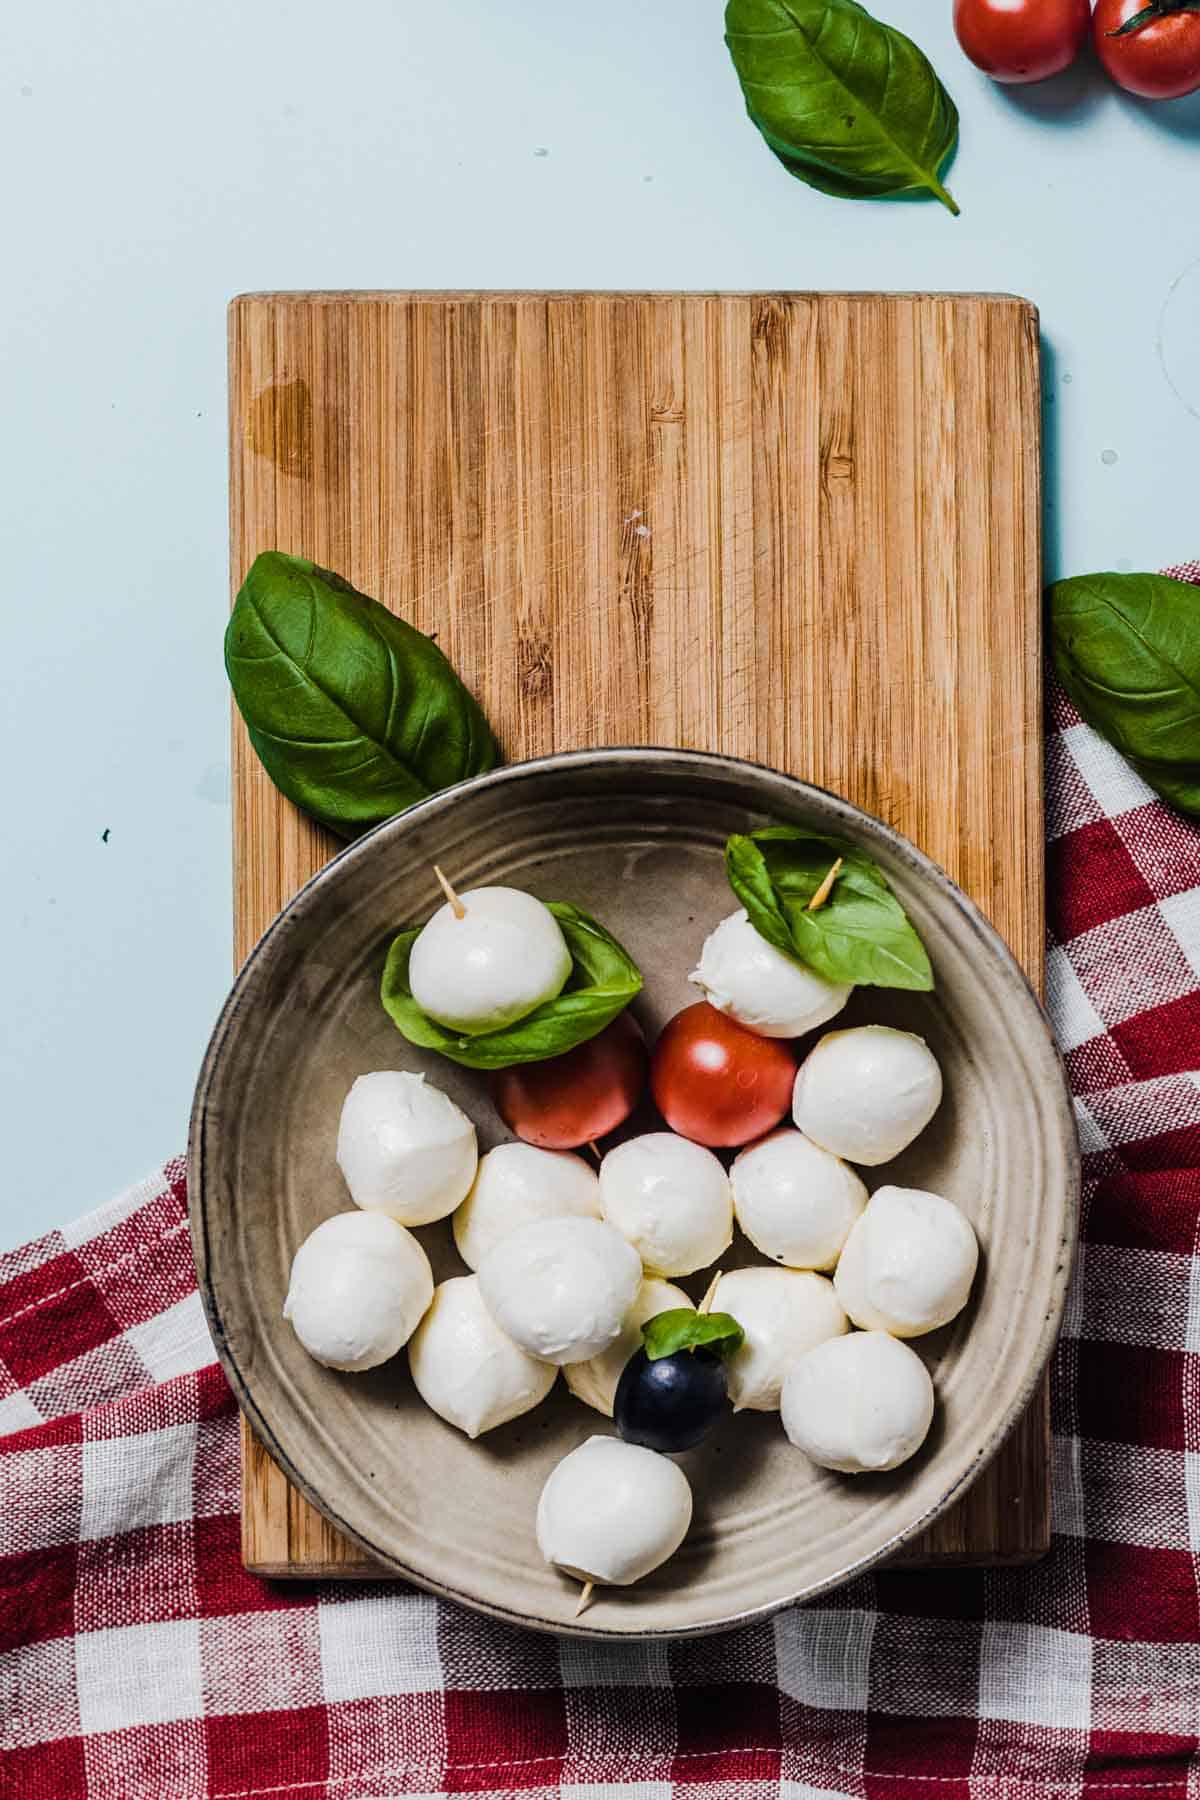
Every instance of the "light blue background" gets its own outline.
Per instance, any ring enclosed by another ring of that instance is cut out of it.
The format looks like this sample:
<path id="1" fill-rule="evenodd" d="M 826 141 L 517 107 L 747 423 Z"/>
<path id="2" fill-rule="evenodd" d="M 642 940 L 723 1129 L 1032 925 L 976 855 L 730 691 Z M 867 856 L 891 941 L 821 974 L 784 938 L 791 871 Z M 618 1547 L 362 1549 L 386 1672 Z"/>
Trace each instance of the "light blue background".
<path id="1" fill-rule="evenodd" d="M 1046 88 L 1007 95 L 965 64 L 951 36 L 949 0 L 877 0 L 877 11 L 920 39 L 961 105 L 963 143 L 949 181 L 964 211 L 957 222 L 936 205 L 853 204 L 824 198 L 787 177 L 748 125 L 722 42 L 719 0 L 605 0 L 603 7 L 530 0 L 252 0 L 11 0 L 0 26 L 0 165 L 5 171 L 2 426 L 3 785 L 9 857 L 0 895 L 4 974 L 0 1244 L 14 1243 L 88 1208 L 183 1145 L 192 1082 L 231 970 L 227 704 L 219 647 L 226 606 L 225 301 L 241 289 L 368 286 L 1000 289 L 1036 300 L 1049 347 L 1047 574 L 1145 566 L 1200 554 L 1200 96 L 1156 108 L 1119 96 L 1091 65 Z"/>

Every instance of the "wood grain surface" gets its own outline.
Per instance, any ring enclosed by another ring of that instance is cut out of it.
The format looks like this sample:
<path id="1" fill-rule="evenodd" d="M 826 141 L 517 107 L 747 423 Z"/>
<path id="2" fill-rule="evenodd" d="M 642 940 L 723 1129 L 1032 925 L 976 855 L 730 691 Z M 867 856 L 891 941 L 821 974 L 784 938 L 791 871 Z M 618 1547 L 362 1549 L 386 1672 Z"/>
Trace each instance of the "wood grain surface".
<path id="1" fill-rule="evenodd" d="M 510 759 L 590 744 L 658 744 L 718 750 L 751 758 L 836 790 L 906 832 L 981 904 L 1040 987 L 1043 949 L 1038 322 L 1031 304 L 1005 296 L 328 293 L 244 295 L 230 306 L 231 556 L 234 589 L 257 552 L 271 547 L 311 556 L 432 633 L 480 699 Z M 1049 1547 L 1048 1414 L 1045 1388 L 998 1458 L 909 1559 L 931 1563 L 1030 1560 Z M 235 946 L 239 963 L 285 902 L 337 847 L 275 792 L 234 719 Z M 292 1490 L 247 1430 L 244 1442 L 243 1555 L 248 1568 L 278 1576 L 370 1576 L 377 1571 Z"/>

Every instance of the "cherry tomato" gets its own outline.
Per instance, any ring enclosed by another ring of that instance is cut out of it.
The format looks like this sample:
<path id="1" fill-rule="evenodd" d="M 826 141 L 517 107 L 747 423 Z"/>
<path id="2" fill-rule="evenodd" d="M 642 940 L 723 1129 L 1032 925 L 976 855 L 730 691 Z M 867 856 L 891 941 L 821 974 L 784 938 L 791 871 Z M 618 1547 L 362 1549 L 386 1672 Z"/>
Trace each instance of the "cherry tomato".
<path id="1" fill-rule="evenodd" d="M 1087 40 L 1091 20 L 1089 0 L 954 0 L 954 27 L 962 50 L 973 63 L 998 82 L 1015 84 L 1038 81 L 1059 73 L 1072 63 Z"/>
<path id="2" fill-rule="evenodd" d="M 1145 0 L 1098 0 L 1093 21 L 1093 37 L 1098 56 L 1112 79 L 1128 92 L 1154 100 L 1180 97 L 1200 89 L 1200 13 L 1180 9 L 1169 0 L 1158 0 L 1150 7 Z M 1120 36 L 1110 35 L 1123 24 L 1146 11 L 1152 13 L 1145 26 Z"/>
<path id="3" fill-rule="evenodd" d="M 679 1012 L 668 1022 L 655 1045 L 651 1061 L 651 1089 L 657 1107 L 672 1130 L 709 1148 L 740 1146 L 766 1133 L 779 1123 L 790 1108 L 797 1065 L 791 1046 L 783 1041 L 761 1037 L 702 1001 Z"/>
<path id="4" fill-rule="evenodd" d="M 633 1016 L 626 1010 L 595 1037 L 559 1057 L 500 1070 L 492 1078 L 492 1099 L 505 1123 L 521 1140 L 545 1149 L 572 1149 L 598 1139 L 616 1129 L 635 1108 L 646 1087 L 648 1057 L 643 1035 Z"/>

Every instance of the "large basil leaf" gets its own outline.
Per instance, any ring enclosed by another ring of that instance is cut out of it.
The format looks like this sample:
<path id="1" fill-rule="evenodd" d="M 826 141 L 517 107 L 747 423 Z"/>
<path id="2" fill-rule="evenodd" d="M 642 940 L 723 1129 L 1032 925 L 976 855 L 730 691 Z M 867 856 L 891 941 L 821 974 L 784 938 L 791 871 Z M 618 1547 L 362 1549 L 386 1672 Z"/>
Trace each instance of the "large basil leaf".
<path id="1" fill-rule="evenodd" d="M 725 16 L 726 40 L 753 123 L 789 172 L 825 192 L 848 199 L 923 193 L 933 194 L 955 215 L 960 209 L 939 178 L 957 142 L 958 111 L 923 52 L 901 32 L 876 20 L 855 0 L 728 0 Z"/>
<path id="2" fill-rule="evenodd" d="M 759 934 L 776 948 L 833 982 L 927 991 L 934 986 L 928 954 L 877 864 L 858 848 L 839 839 L 793 827 L 770 827 L 748 836 L 735 835 L 726 842 L 726 864 L 730 884 Z M 808 907 L 839 857 L 844 860 L 827 899 L 813 912 Z"/>
<path id="3" fill-rule="evenodd" d="M 1049 588 L 1049 623 L 1053 662 L 1061 682 L 1084 718 L 1128 759 L 1145 781 L 1168 802 L 1189 815 L 1200 817 L 1200 594 L 1194 585 L 1156 574 L 1102 573 L 1063 580 Z"/>
<path id="4" fill-rule="evenodd" d="M 494 767 L 498 750 L 483 713 L 434 642 L 337 576 L 300 557 L 267 551 L 256 558 L 235 601 L 225 638 L 226 669 L 252 743 L 271 779 L 297 805 L 340 835 L 351 838 L 445 787 Z"/>
<path id="5" fill-rule="evenodd" d="M 407 977 L 411 950 L 421 928 L 406 930 L 393 941 L 386 961 L 381 988 L 382 1005 L 403 1035 L 414 1045 L 436 1051 L 465 1066 L 482 1069 L 497 1069 L 556 1057 L 595 1036 L 623 1010 L 642 988 L 640 969 L 619 942 L 588 914 L 566 902 L 549 902 L 549 909 L 558 921 L 572 958 L 572 972 L 563 991 L 511 1026 L 493 1032 L 471 1036 L 452 1032 L 429 1018 L 413 1000 Z"/>

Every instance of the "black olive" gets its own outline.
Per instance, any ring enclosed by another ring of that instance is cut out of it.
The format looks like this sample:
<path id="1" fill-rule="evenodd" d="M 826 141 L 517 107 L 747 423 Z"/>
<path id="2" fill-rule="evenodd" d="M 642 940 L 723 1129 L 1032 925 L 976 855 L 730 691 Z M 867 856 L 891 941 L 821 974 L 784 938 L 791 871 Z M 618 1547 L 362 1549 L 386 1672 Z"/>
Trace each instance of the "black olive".
<path id="1" fill-rule="evenodd" d="M 644 1348 L 635 1353 L 622 1372 L 615 1394 L 614 1419 L 622 1439 L 664 1453 L 680 1452 L 698 1444 L 712 1430 L 727 1400 L 727 1370 L 722 1357 L 700 1346 L 650 1361 Z"/>

